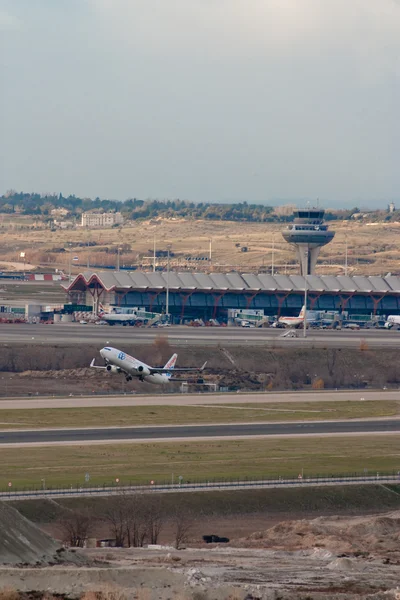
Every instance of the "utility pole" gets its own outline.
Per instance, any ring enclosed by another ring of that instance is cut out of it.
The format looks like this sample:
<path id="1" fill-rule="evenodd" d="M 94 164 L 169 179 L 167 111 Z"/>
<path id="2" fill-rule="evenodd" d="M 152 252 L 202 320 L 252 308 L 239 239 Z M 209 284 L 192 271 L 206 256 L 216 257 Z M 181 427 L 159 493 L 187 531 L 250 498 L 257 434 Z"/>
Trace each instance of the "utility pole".
<path id="1" fill-rule="evenodd" d="M 168 321 L 169 323 L 169 281 L 170 261 L 170 249 L 171 245 L 169 243 L 167 246 L 168 255 L 167 253 L 167 278 L 166 299 L 166 313 Z"/>
<path id="2" fill-rule="evenodd" d="M 210 239 L 209 242 L 209 260 L 211 266 L 212 258 L 212 239 Z"/>
<path id="3" fill-rule="evenodd" d="M 304 294 L 304 311 L 303 330 L 303 337 L 306 337 L 307 333 L 307 282 L 307 274 L 305 274 L 304 277 L 305 281 Z"/>
<path id="4" fill-rule="evenodd" d="M 345 234 L 345 276 L 349 275 L 348 274 L 348 241 L 347 234 Z"/>
<path id="5" fill-rule="evenodd" d="M 272 240 L 272 255 L 271 272 L 272 276 L 274 276 L 274 248 L 275 250 L 274 244 L 275 240 L 273 235 Z"/>
<path id="6" fill-rule="evenodd" d="M 120 271 L 120 248 L 118 244 L 117 253 L 117 271 Z"/>
<path id="7" fill-rule="evenodd" d="M 153 272 L 157 271 L 156 270 L 156 237 L 154 233 L 153 244 Z"/>
<path id="8" fill-rule="evenodd" d="M 69 282 L 71 282 L 71 242 L 68 243 L 69 247 Z"/>

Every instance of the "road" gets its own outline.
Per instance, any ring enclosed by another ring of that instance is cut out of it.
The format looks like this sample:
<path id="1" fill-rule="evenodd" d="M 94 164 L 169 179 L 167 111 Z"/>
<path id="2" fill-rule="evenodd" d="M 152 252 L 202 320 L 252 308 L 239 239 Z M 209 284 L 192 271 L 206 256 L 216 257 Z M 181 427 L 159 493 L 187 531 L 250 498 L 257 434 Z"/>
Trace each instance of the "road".
<path id="1" fill-rule="evenodd" d="M 400 401 L 400 390 L 393 391 L 385 390 L 359 390 L 357 391 L 307 391 L 274 393 L 270 392 L 253 393 L 185 394 L 126 395 L 108 396 L 83 396 L 60 398 L 47 398 L 41 397 L 4 399 L 0 399 L 0 409 L 19 409 L 23 410 L 32 409 L 108 407 L 159 406 L 183 406 L 213 404 L 243 404 L 308 402 L 371 401 L 383 400 L 390 401 Z"/>
<path id="2" fill-rule="evenodd" d="M 98 326 L 93 324 L 83 325 L 74 323 L 47 325 L 19 324 L 0 324 L 0 339 L 3 344 L 61 344 L 65 345 L 90 344 L 100 347 L 104 345 L 112 345 L 123 348 L 127 343 L 144 344 L 152 344 L 157 337 L 165 335 L 173 346 L 213 346 L 220 344 L 225 346 L 246 344 L 259 345 L 272 344 L 276 347 L 359 347 L 361 341 L 365 340 L 370 348 L 389 347 L 398 347 L 400 343 L 400 332 L 391 330 L 364 330 L 358 331 L 344 330 L 340 331 L 330 330 L 309 330 L 305 339 L 301 331 L 298 332 L 299 338 L 281 338 L 283 330 L 270 328 L 241 328 L 237 327 L 227 328 L 193 328 L 186 326 L 175 326 L 163 329 L 115 326 Z"/>
<path id="3" fill-rule="evenodd" d="M 86 444 L 106 443 L 172 441 L 216 439 L 229 439 L 277 437 L 289 436 L 348 435 L 395 433 L 400 432 L 400 419 L 376 419 L 374 420 L 363 420 L 319 422 L 265 423 L 210 425 L 154 426 L 65 429 L 0 431 L 0 445 L 19 445 Z"/>

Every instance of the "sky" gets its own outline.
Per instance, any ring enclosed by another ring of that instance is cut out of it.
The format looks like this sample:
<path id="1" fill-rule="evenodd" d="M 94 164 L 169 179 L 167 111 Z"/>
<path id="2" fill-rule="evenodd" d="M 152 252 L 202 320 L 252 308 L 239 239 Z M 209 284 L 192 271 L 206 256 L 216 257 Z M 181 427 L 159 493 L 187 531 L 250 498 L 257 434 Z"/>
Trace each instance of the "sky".
<path id="1" fill-rule="evenodd" d="M 327 207 L 385 207 L 390 200 L 400 200 L 399 148 L 400 144 L 400 0 L 0 0 L 0 194 L 10 189 L 104 198 L 178 198 L 201 202 L 230 202 L 283 203 L 318 199 Z"/>

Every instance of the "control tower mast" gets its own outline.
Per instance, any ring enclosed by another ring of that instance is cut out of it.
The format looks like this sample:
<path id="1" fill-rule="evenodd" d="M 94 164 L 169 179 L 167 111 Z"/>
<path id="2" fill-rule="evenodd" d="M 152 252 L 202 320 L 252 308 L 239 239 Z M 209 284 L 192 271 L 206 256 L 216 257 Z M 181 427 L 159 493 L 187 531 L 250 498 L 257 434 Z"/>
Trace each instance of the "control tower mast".
<path id="1" fill-rule="evenodd" d="M 333 239 L 335 232 L 329 231 L 323 220 L 325 210 L 318 208 L 307 208 L 305 209 L 299 209 L 294 211 L 294 222 L 287 227 L 282 233 L 283 237 L 289 243 L 295 245 L 300 262 L 301 275 L 309 275 L 314 274 L 317 260 L 321 246 L 325 245 Z"/>

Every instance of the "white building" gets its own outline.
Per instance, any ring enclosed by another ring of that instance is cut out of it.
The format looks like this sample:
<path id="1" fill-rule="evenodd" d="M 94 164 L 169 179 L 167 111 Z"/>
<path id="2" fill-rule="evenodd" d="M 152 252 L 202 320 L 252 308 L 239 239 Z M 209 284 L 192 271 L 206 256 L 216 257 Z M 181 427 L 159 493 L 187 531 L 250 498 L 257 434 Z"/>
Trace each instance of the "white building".
<path id="1" fill-rule="evenodd" d="M 111 227 L 116 224 L 121 225 L 123 222 L 123 218 L 121 212 L 96 213 L 90 212 L 86 212 L 81 214 L 81 227 Z"/>

